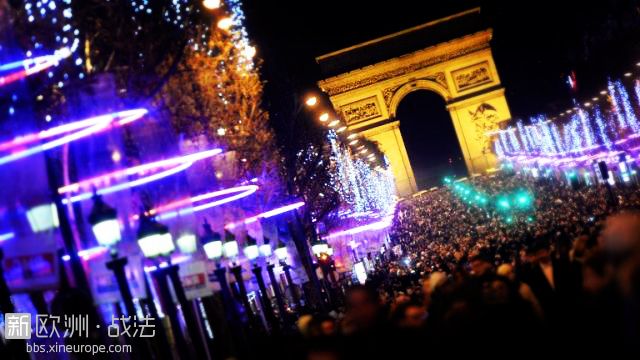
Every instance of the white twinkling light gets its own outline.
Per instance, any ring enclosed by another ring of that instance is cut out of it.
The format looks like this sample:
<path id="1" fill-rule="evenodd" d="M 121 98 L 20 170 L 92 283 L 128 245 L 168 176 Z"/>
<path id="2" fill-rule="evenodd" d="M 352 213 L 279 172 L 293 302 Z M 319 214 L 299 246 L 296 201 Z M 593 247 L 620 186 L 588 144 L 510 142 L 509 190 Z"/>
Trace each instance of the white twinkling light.
<path id="1" fill-rule="evenodd" d="M 341 213 L 355 213 L 371 211 L 386 213 L 390 212 L 394 204 L 396 195 L 393 175 L 391 171 L 369 164 L 374 159 L 369 157 L 369 161 L 354 157 L 349 147 L 341 144 L 334 130 L 328 133 L 328 140 L 331 147 L 332 177 L 332 185 L 338 189 L 342 204 Z"/>

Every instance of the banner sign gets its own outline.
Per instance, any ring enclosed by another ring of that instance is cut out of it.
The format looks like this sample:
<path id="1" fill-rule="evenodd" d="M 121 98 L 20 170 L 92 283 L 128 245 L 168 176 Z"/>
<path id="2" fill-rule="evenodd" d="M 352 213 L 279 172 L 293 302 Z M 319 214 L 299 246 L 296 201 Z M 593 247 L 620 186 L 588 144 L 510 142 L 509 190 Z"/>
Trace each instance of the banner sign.
<path id="1" fill-rule="evenodd" d="M 213 287 L 210 285 L 206 262 L 201 260 L 193 261 L 182 263 L 179 268 L 179 274 L 187 299 L 192 300 L 196 298 L 200 298 L 212 295 L 213 293 Z"/>

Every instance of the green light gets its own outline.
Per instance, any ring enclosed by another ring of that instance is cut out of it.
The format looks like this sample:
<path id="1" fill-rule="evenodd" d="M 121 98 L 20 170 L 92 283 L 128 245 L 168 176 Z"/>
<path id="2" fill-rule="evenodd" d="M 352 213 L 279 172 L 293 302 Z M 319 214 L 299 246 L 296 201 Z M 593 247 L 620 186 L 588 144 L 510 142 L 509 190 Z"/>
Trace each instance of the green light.
<path id="1" fill-rule="evenodd" d="M 510 209 L 511 206 L 508 200 L 508 199 L 503 198 L 498 200 L 498 205 L 500 209 L 506 210 Z"/>
<path id="2" fill-rule="evenodd" d="M 523 195 L 518 196 L 517 201 L 518 199 L 518 204 L 523 207 L 530 205 L 531 199 L 527 194 L 523 194 Z"/>

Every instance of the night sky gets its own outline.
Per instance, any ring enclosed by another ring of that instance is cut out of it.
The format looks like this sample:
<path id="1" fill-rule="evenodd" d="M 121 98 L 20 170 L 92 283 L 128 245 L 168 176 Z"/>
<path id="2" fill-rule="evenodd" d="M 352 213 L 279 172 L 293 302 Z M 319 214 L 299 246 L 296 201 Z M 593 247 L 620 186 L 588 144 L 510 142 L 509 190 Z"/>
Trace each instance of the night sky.
<path id="1" fill-rule="evenodd" d="M 322 77 L 315 61 L 316 56 L 414 26 L 467 9 L 480 6 L 494 32 L 492 47 L 498 70 L 514 117 L 523 118 L 540 113 L 556 114 L 572 106 L 572 99 L 584 100 L 597 94 L 603 87 L 608 76 L 617 77 L 640 61 L 640 0 L 589 2 L 546 0 L 525 2 L 463 1 L 422 2 L 413 0 L 398 0 L 385 2 L 330 0 L 320 2 L 245 0 L 246 23 L 251 39 L 257 43 L 259 56 L 263 59 L 262 74 L 267 83 L 265 90 L 266 105 L 271 113 L 273 125 L 276 131 L 286 123 L 285 118 L 292 98 L 317 89 L 316 84 Z M 401 129 L 419 185 L 423 188 L 433 184 L 445 173 L 460 170 L 460 151 L 449 115 L 444 108 L 444 101 L 427 92 L 415 92 L 401 102 L 398 117 L 401 121 Z M 570 90 L 565 80 L 571 71 L 575 72 L 578 82 L 577 93 Z"/>

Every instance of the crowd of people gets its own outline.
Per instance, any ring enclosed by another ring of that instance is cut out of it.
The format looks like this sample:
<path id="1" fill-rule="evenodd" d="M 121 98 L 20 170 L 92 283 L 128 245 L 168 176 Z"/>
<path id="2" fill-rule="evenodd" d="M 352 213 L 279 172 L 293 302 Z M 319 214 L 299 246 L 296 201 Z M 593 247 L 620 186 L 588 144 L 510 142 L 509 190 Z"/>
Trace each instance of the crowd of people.
<path id="1" fill-rule="evenodd" d="M 505 356 L 513 353 L 506 351 L 516 347 L 530 354 L 555 349 L 590 352 L 600 350 L 638 353 L 640 341 L 640 212 L 640 190 L 634 185 L 616 187 L 611 195 L 603 186 L 571 187 L 557 179 L 535 179 L 519 175 L 500 175 L 472 178 L 466 182 L 491 197 L 517 189 L 525 189 L 536 198 L 529 212 L 515 213 L 513 219 L 507 222 L 504 215 L 489 206 L 476 206 L 456 196 L 450 187 L 443 187 L 399 202 L 391 232 L 392 245 L 400 247 L 401 252 L 388 251 L 376 260 L 376 269 L 365 284 L 352 286 L 346 292 L 344 307 L 330 315 L 303 316 L 297 323 L 305 340 L 300 348 L 308 359 L 379 358 L 400 358 L 427 349 Z"/>

